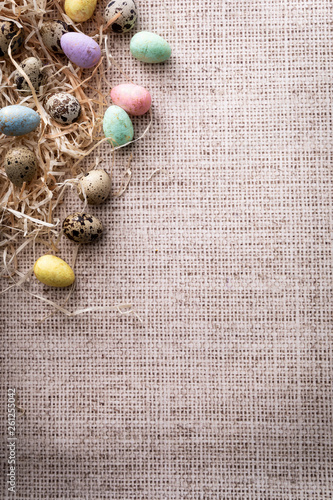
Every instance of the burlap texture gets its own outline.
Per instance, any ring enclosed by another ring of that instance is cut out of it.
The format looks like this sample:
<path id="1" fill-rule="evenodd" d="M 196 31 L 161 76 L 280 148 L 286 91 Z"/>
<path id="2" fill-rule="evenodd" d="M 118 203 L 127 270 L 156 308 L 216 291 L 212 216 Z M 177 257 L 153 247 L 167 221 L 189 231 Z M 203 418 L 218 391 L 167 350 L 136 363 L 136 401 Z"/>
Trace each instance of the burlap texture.
<path id="1" fill-rule="evenodd" d="M 15 288 L 2 297 L 3 327 L 3 416 L 5 412 L 7 387 L 16 387 L 26 416 L 17 416 L 17 498 L 21 500 L 67 499 L 158 500 L 248 500 L 330 500 L 333 495 L 332 452 L 332 100 L 332 4 L 330 0 L 200 0 L 196 2 L 156 1 L 148 2 L 138 1 L 140 20 L 136 30 L 154 31 L 169 40 L 173 50 L 171 60 L 161 65 L 140 64 L 129 55 L 129 41 L 133 33 L 111 38 L 112 54 L 132 80 L 149 88 L 153 97 L 153 126 L 145 139 L 117 153 L 114 189 L 118 187 L 129 156 L 133 152 L 132 181 L 124 196 L 92 210 L 105 224 L 105 234 L 100 243 L 81 249 L 76 267 L 77 290 L 66 306 L 70 309 L 127 302 L 134 304 L 142 321 L 112 312 L 91 312 L 70 320 L 57 313 L 41 325 L 36 322 L 51 309 Z M 68 193 L 62 216 L 83 206 L 74 192 Z M 32 290 L 61 302 L 65 291 L 52 291 L 35 283 Z M 105 74 L 112 86 L 125 80 L 114 66 Z M 103 158 L 102 167 L 110 168 L 110 148 L 106 145 L 95 154 Z M 60 256 L 70 261 L 74 246 L 62 240 Z M 148 119 L 135 119 L 136 137 L 144 130 Z M 32 265 L 35 256 L 26 253 L 26 269 Z M 7 498 L 5 483 L 1 497 Z"/>

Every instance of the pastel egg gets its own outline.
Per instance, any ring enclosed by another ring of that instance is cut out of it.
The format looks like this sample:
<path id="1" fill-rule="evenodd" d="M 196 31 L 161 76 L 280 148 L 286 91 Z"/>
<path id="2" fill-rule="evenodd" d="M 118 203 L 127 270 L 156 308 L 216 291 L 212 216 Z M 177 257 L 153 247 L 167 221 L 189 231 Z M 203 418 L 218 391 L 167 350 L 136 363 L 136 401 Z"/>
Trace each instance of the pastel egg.
<path id="1" fill-rule="evenodd" d="M 96 241 L 101 235 L 103 231 L 103 227 L 101 221 L 96 217 L 90 214 L 77 212 L 66 217 L 64 220 L 62 225 L 65 236 L 71 240 L 78 243 L 90 243 Z"/>
<path id="2" fill-rule="evenodd" d="M 111 30 L 115 33 L 125 33 L 133 28 L 137 20 L 137 9 L 134 0 L 111 0 L 107 5 L 104 15 L 106 22 L 110 21 L 116 14 L 121 13 L 121 16 L 110 26 Z"/>
<path id="3" fill-rule="evenodd" d="M 140 61 L 148 63 L 160 63 L 166 61 L 170 57 L 171 53 L 171 48 L 167 41 L 158 35 L 150 32 L 139 32 L 134 35 L 131 40 L 130 45 L 130 50 L 133 56 Z"/>
<path id="4" fill-rule="evenodd" d="M 37 128 L 40 123 L 40 115 L 30 108 L 25 106 L 17 105 L 11 105 L 5 107 L 0 110 L 0 132 L 8 136 L 21 136 L 33 131 Z"/>
<path id="5" fill-rule="evenodd" d="M 93 14 L 96 7 L 97 0 L 65 0 L 64 9 L 69 18 L 78 23 L 86 21 L 91 18 Z"/>
<path id="6" fill-rule="evenodd" d="M 106 111 L 104 115 L 103 122 L 103 130 L 106 138 L 110 138 L 110 142 L 114 147 L 118 146 L 123 145 L 129 142 L 133 139 L 134 133 L 133 126 L 130 118 L 124 109 L 118 106 L 112 104 Z"/>
<path id="7" fill-rule="evenodd" d="M 117 86 L 112 89 L 110 93 L 112 101 L 115 105 L 119 106 L 131 115 L 135 116 L 139 116 L 144 114 L 150 109 L 151 105 L 151 96 L 149 92 L 144 88 L 138 85 L 130 83 L 128 84 L 122 84 Z"/>
<path id="8" fill-rule="evenodd" d="M 82 68 L 90 68 L 96 65 L 99 61 L 101 57 L 101 50 L 98 44 L 91 38 L 81 33 L 73 32 L 64 34 L 61 38 L 60 43 L 63 51 L 70 61 Z"/>
<path id="9" fill-rule="evenodd" d="M 40 59 L 33 57 L 29 57 L 20 63 L 20 67 L 22 68 L 29 78 L 36 92 L 38 92 L 40 86 L 45 78 L 45 74 L 43 72 L 43 65 Z M 27 81 L 23 75 L 17 70 L 14 74 L 14 81 L 18 90 L 25 94 L 30 94 L 32 93 Z"/>
<path id="10" fill-rule="evenodd" d="M 45 108 L 47 112 L 57 123 L 64 124 L 70 124 L 76 121 L 79 117 L 81 113 L 81 106 L 79 102 L 76 97 L 70 94 L 66 93 L 57 93 L 50 97 L 45 104 Z"/>
<path id="11" fill-rule="evenodd" d="M 111 179 L 109 175 L 105 171 L 100 169 L 96 169 L 91 171 L 86 174 L 80 180 L 78 186 L 78 193 L 81 200 L 84 201 L 86 197 L 88 205 L 99 205 L 105 201 L 109 195 L 111 188 Z"/>
<path id="12" fill-rule="evenodd" d="M 16 54 L 19 50 L 22 45 L 24 40 L 24 36 L 22 31 L 18 36 L 15 36 L 19 33 L 20 29 L 14 22 L 10 21 L 0 21 L 0 57 L 4 57 L 4 56 L 8 55 L 8 49 L 11 42 L 11 45 L 11 53 Z M 14 38 L 13 42 L 10 41 Z"/>
<path id="13" fill-rule="evenodd" d="M 5 171 L 8 177 L 13 184 L 21 188 L 24 182 L 30 182 L 33 178 L 37 170 L 37 160 L 35 154 L 26 147 L 24 146 L 17 146 L 7 152 L 5 156 Z"/>
<path id="14" fill-rule="evenodd" d="M 61 37 L 70 30 L 69 26 L 65 22 L 61 20 L 51 20 L 43 23 L 40 30 L 40 34 L 44 44 L 51 52 L 56 53 L 63 53 L 60 43 Z"/>
<path id="15" fill-rule="evenodd" d="M 37 260 L 34 265 L 34 273 L 37 279 L 44 284 L 49 286 L 58 287 L 66 287 L 71 285 L 75 280 L 75 275 L 72 269 L 65 261 L 60 258 L 53 255 L 44 255 Z"/>

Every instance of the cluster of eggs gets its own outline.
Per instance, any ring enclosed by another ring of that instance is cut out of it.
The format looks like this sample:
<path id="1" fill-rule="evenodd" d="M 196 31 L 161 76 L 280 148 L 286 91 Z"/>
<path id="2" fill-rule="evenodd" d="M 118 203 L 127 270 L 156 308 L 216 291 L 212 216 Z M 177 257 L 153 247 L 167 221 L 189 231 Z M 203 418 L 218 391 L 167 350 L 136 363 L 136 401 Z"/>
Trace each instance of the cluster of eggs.
<path id="1" fill-rule="evenodd" d="M 148 112 L 151 106 L 151 95 L 144 87 L 130 83 L 124 83 L 113 88 L 110 93 L 113 104 L 104 112 L 103 129 L 105 136 L 114 147 L 124 145 L 132 141 L 134 134 L 133 125 L 130 116 L 141 116 Z M 81 68 L 91 68 L 99 63 L 101 56 L 101 49 L 94 39 L 80 32 L 74 32 L 63 20 L 50 20 L 43 23 L 39 33 L 44 44 L 50 52 L 57 54 L 65 54 L 70 61 Z M 0 109 L 0 132 L 8 136 L 21 136 L 33 131 L 40 125 L 40 115 L 28 106 L 12 105 Z M 16 146 L 8 151 L 4 159 L 6 173 L 10 181 L 18 187 L 33 180 L 37 171 L 38 162 L 34 152 L 24 146 Z M 171 48 L 163 38 L 156 34 L 144 31 L 133 35 L 130 44 L 130 52 L 137 60 L 148 63 L 159 63 L 167 60 L 171 54 Z M 92 214 L 79 212 L 66 216 L 62 226 L 64 234 L 72 241 L 78 243 L 89 243 L 97 240 L 103 232 L 102 222 Z M 71 285 L 75 279 L 74 272 L 68 264 L 58 257 L 51 255 L 44 255 L 35 262 L 34 272 L 38 280 L 49 286 L 64 287 Z M 111 190 L 111 177 L 103 170 L 92 170 L 78 180 L 78 196 L 89 205 L 99 205 L 107 199 Z M 80 102 L 72 94 L 62 92 L 49 96 L 44 103 L 45 110 L 54 121 L 62 125 L 72 124 L 79 119 L 81 112 Z M 105 21 L 114 33 L 125 33 L 133 28 L 137 19 L 137 10 L 134 0 L 110 0 L 105 9 Z M 38 57 L 29 57 L 20 63 L 21 70 L 16 70 L 13 76 L 17 91 L 24 95 L 32 94 L 33 89 L 37 94 L 45 81 L 44 66 Z M 12 55 L 18 53 L 23 43 L 23 37 L 17 25 L 11 21 L 2 21 L 0 28 L 0 57 L 7 56 L 10 46 Z M 64 8 L 67 15 L 75 22 L 81 23 L 91 18 L 96 7 L 97 0 L 65 0 Z M 29 83 L 24 74 L 30 79 Z"/>

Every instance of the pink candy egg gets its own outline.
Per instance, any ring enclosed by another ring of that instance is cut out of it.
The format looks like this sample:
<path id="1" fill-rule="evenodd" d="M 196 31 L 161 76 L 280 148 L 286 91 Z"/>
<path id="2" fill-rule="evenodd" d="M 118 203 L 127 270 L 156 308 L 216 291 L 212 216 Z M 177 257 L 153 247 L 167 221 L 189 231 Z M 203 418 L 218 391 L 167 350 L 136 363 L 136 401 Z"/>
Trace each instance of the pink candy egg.
<path id="1" fill-rule="evenodd" d="M 110 93 L 113 103 L 125 110 L 129 114 L 135 116 L 139 116 L 144 114 L 150 109 L 151 103 L 151 96 L 149 92 L 144 88 L 138 85 L 133 84 L 129 83 L 130 84 L 122 84 L 117 86 L 112 89 Z"/>
<path id="2" fill-rule="evenodd" d="M 90 68 L 96 65 L 99 61 L 101 57 L 101 50 L 98 44 L 91 38 L 81 33 L 73 32 L 69 32 L 62 35 L 60 42 L 62 50 L 71 62 L 82 68 Z"/>

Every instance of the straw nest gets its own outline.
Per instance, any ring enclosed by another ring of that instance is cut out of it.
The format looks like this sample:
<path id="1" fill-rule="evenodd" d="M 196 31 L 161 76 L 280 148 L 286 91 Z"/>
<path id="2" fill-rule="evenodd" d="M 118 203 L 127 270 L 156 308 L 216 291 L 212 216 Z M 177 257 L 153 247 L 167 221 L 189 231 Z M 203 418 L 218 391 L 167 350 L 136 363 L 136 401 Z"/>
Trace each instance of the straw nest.
<path id="1" fill-rule="evenodd" d="M 0 146 L 1 165 L 7 151 L 15 145 L 25 145 L 35 152 L 39 163 L 37 178 L 27 185 L 23 184 L 22 188 L 15 187 L 5 175 L 3 165 L 0 168 L 0 214 L 1 232 L 0 243 L 3 253 L 0 272 L 4 276 L 18 274 L 18 254 L 28 243 L 37 242 L 45 244 L 48 250 L 56 251 L 56 240 L 59 235 L 59 222 L 54 215 L 56 209 L 61 202 L 69 179 L 77 177 L 81 171 L 81 161 L 101 139 L 101 130 L 103 111 L 107 103 L 101 91 L 102 83 L 104 77 L 103 68 L 105 61 L 110 62 L 107 52 L 107 38 L 106 29 L 100 16 L 96 13 L 92 22 L 96 22 L 96 30 L 92 35 L 102 48 L 102 57 L 97 67 L 90 70 L 82 70 L 72 65 L 65 56 L 59 56 L 49 52 L 43 43 L 39 31 L 44 19 L 62 19 L 78 31 L 78 27 L 65 15 L 59 3 L 55 0 L 5 0 L 0 12 L 1 20 L 13 20 L 24 32 L 25 40 L 20 52 L 0 60 L 0 107 L 15 104 L 23 104 L 36 110 L 41 115 L 41 123 L 37 130 L 21 137 L 1 137 Z M 47 75 L 46 82 L 37 94 L 33 91 L 28 97 L 17 90 L 13 80 L 13 74 L 22 60 L 31 56 L 37 56 L 43 61 Z M 76 96 L 81 104 L 82 112 L 79 121 L 70 125 L 60 125 L 51 119 L 44 109 L 44 105 L 48 97 L 55 92 L 67 92 Z"/>

